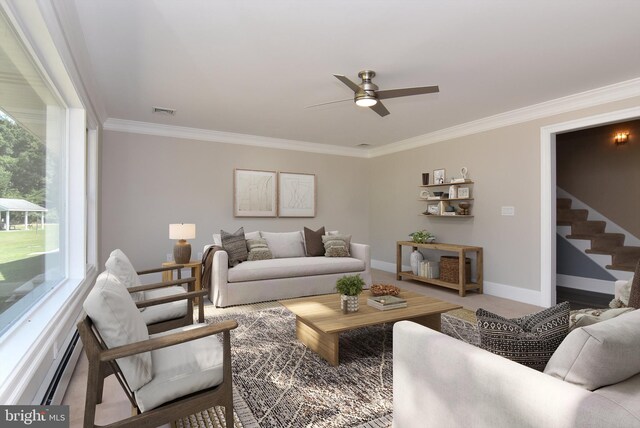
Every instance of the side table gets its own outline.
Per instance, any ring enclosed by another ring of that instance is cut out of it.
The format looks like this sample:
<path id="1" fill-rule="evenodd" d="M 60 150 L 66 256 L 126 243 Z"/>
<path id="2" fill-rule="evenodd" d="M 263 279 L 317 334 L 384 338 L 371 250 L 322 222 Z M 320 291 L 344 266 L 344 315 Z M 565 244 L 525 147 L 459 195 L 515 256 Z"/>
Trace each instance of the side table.
<path id="1" fill-rule="evenodd" d="M 191 262 L 181 264 L 186 268 L 191 268 L 191 276 L 195 278 L 195 291 L 200 291 L 202 288 L 202 262 L 198 260 L 192 260 Z M 167 271 L 162 271 L 162 281 L 172 281 L 173 279 L 174 270 Z M 162 267 L 169 267 L 177 265 L 174 261 L 162 263 Z M 195 305 L 199 304 L 199 297 L 193 300 Z"/>

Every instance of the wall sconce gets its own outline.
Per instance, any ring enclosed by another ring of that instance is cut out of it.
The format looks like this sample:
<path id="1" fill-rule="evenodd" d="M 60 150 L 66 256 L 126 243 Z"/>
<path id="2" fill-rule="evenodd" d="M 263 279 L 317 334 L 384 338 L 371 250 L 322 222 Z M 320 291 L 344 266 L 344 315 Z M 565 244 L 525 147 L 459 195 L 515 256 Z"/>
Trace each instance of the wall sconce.
<path id="1" fill-rule="evenodd" d="M 614 136 L 614 143 L 617 145 L 623 145 L 627 143 L 629 135 L 629 132 L 617 132 Z"/>

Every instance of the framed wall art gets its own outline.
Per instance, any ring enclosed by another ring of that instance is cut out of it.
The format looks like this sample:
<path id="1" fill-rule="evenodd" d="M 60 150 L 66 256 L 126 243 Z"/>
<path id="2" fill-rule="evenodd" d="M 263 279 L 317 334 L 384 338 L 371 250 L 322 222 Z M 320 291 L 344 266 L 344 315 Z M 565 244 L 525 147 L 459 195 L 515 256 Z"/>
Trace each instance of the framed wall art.
<path id="1" fill-rule="evenodd" d="M 316 178 L 315 174 L 296 173 L 281 172 L 278 174 L 279 180 L 279 198 L 278 209 L 280 217 L 316 217 Z"/>
<path id="2" fill-rule="evenodd" d="M 433 171 L 434 180 L 433 184 L 444 184 L 445 182 L 445 169 L 438 169 Z"/>
<path id="3" fill-rule="evenodd" d="M 276 171 L 270 171 L 234 169 L 234 189 L 233 193 L 234 201 L 234 217 L 277 217 L 277 203 L 276 199 L 277 193 Z"/>
<path id="4" fill-rule="evenodd" d="M 458 190 L 458 198 L 468 198 L 470 197 L 469 188 L 470 187 L 459 187 Z"/>

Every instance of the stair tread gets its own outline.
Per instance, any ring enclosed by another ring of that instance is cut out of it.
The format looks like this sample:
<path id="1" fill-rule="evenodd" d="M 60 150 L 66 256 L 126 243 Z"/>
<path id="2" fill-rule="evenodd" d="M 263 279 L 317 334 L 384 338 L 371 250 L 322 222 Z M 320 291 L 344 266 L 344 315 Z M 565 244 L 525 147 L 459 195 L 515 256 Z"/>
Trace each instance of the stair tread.
<path id="1" fill-rule="evenodd" d="M 623 271 L 634 272 L 635 270 L 635 265 L 631 264 L 614 264 L 610 265 L 606 265 L 606 268 L 612 270 L 619 270 Z"/>
<path id="2" fill-rule="evenodd" d="M 569 234 L 571 235 L 566 235 L 566 238 L 571 239 L 590 240 L 592 239 L 594 235 L 578 234 Z"/>
<path id="3" fill-rule="evenodd" d="M 614 253 L 614 249 L 610 250 L 596 249 L 588 249 L 584 251 L 589 254 L 609 255 L 611 255 L 611 257 Z"/>

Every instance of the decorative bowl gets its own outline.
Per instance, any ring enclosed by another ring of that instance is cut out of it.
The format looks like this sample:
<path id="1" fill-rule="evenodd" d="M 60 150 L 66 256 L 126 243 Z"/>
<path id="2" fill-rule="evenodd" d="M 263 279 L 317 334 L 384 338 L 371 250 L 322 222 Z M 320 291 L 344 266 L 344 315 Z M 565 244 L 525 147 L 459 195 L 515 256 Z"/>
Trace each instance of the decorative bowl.
<path id="1" fill-rule="evenodd" d="M 441 191 L 439 192 L 433 192 L 433 195 L 437 197 L 440 197 L 445 193 Z"/>
<path id="2" fill-rule="evenodd" d="M 388 284 L 373 284 L 370 289 L 371 294 L 374 296 L 390 295 L 395 296 L 399 295 L 401 289 L 396 286 Z"/>
<path id="3" fill-rule="evenodd" d="M 468 209 L 470 207 L 470 203 L 466 203 L 466 202 L 465 203 L 461 203 L 460 202 L 459 207 L 463 209 Z"/>

